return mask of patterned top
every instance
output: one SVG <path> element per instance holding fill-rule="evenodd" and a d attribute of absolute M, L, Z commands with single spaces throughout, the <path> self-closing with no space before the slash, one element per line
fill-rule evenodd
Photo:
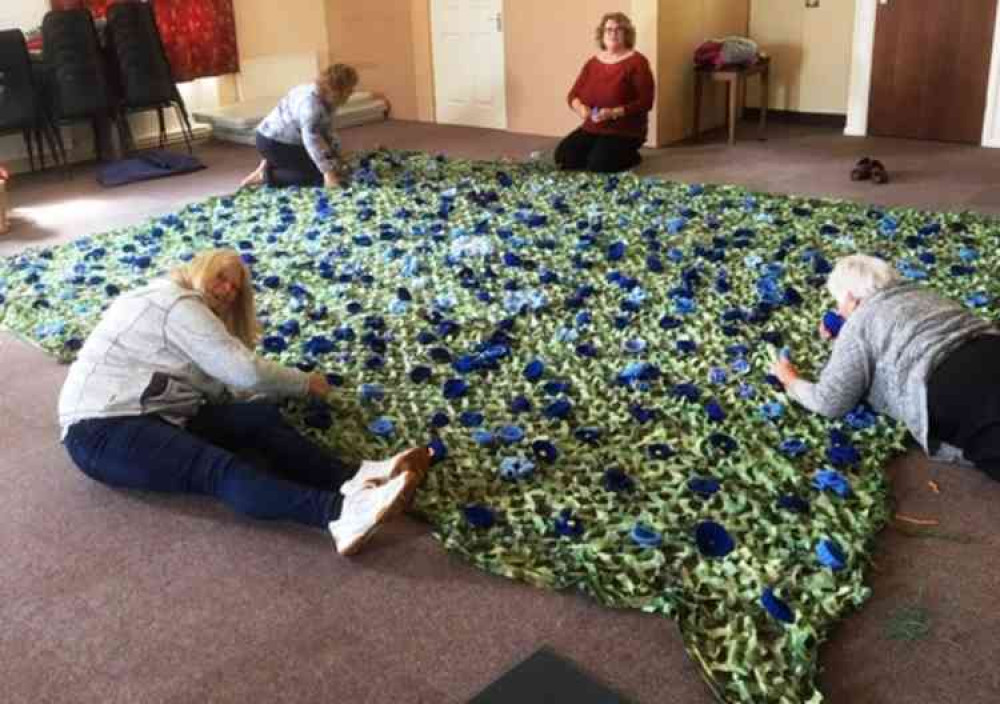
<path fill-rule="evenodd" d="M 269 139 L 289 145 L 303 145 L 321 173 L 326 173 L 335 170 L 340 158 L 340 141 L 332 128 L 332 120 L 335 109 L 327 105 L 320 97 L 315 84 L 305 84 L 293 88 L 264 119 L 257 128 L 258 132 Z"/>
<path fill-rule="evenodd" d="M 821 373 L 817 384 L 798 379 L 786 389 L 790 396 L 808 409 L 831 418 L 841 416 L 851 410 L 865 397 L 876 412 L 884 413 L 904 423 L 925 450 L 932 452 L 938 443 L 929 438 L 929 418 L 927 406 L 927 383 L 934 368 L 962 343 L 981 335 L 998 333 L 992 324 L 975 316 L 959 304 L 917 284 L 901 283 L 892 285 L 868 297 L 845 322 L 834 342 L 831 357 Z"/>
<path fill-rule="evenodd" d="M 119 296 L 105 312 L 71 366 L 59 398 L 58 411 L 64 437 L 72 423 L 91 418 L 156 414 L 171 422 L 182 425 L 206 403 L 226 400 L 236 391 L 275 397 L 305 396 L 309 375 L 256 356 L 231 334 L 198 293 L 181 287 L 168 280 L 158 280 L 143 288 Z"/>

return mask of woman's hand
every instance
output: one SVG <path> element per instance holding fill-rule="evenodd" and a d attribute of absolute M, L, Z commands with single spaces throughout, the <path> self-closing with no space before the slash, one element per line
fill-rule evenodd
<path fill-rule="evenodd" d="M 833 339 L 833 336 L 829 329 L 826 326 L 823 320 L 820 320 L 818 327 L 818 333 L 821 339 L 825 341 L 829 341 Z"/>
<path fill-rule="evenodd" d="M 792 383 L 800 378 L 799 374 L 796 368 L 787 357 L 779 355 L 772 364 L 771 369 L 771 373 L 778 378 L 785 387 L 789 387 Z"/>
<path fill-rule="evenodd" d="M 586 121 L 590 116 L 591 109 L 582 102 L 578 98 L 574 98 L 571 104 L 572 109 L 582 120 Z"/>
<path fill-rule="evenodd" d="M 308 378 L 307 393 L 312 396 L 323 399 L 331 392 L 331 388 L 324 375 L 316 373 L 311 373 Z"/>
<path fill-rule="evenodd" d="M 613 108 L 601 108 L 598 112 L 594 122 L 601 122 L 619 119 L 624 115 L 624 108 L 618 107 Z"/>
<path fill-rule="evenodd" d="M 324 186 L 329 189 L 333 189 L 338 188 L 341 184 L 341 179 L 337 170 L 332 170 L 324 173 Z"/>

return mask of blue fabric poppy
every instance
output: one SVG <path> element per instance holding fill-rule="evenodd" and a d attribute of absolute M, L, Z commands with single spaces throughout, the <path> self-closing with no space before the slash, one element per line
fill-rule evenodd
<path fill-rule="evenodd" d="M 861 460 L 860 454 L 854 446 L 847 444 L 840 444 L 827 449 L 826 454 L 828 459 L 834 467 L 839 468 L 853 466 L 857 466 Z"/>
<path fill-rule="evenodd" d="M 430 422 L 431 427 L 438 429 L 446 426 L 450 424 L 450 417 L 446 413 L 438 411 L 432 416 Z"/>
<path fill-rule="evenodd" d="M 659 547 L 663 541 L 662 535 L 647 525 L 638 522 L 635 523 L 630 532 L 630 537 L 634 543 L 644 548 L 652 548 Z"/>
<path fill-rule="evenodd" d="M 554 462 L 558 457 L 558 450 L 554 444 L 545 440 L 537 440 L 532 443 L 532 450 L 536 458 L 550 464 Z"/>
<path fill-rule="evenodd" d="M 447 399 L 456 399 L 465 395 L 468 390 L 468 385 L 461 379 L 457 378 L 453 378 L 446 381 L 443 386 L 442 389 L 443 396 Z"/>
<path fill-rule="evenodd" d="M 796 437 L 785 438 L 780 444 L 779 448 L 783 453 L 790 457 L 797 457 L 806 453 L 809 449 L 807 444 L 803 439 Z"/>
<path fill-rule="evenodd" d="M 416 366 L 410 370 L 409 377 L 412 382 L 417 384 L 422 383 L 430 379 L 432 371 L 429 367 L 423 366 Z"/>
<path fill-rule="evenodd" d="M 524 437 L 525 433 L 519 426 L 513 425 L 505 425 L 498 429 L 497 434 L 501 441 L 508 444 L 513 444 L 521 441 Z"/>
<path fill-rule="evenodd" d="M 509 406 L 510 410 L 514 415 L 531 411 L 533 407 L 530 401 L 523 396 L 517 396 L 510 401 Z"/>
<path fill-rule="evenodd" d="M 694 341 L 687 339 L 677 340 L 675 344 L 677 351 L 686 355 L 694 354 L 697 350 L 697 345 Z"/>
<path fill-rule="evenodd" d="M 768 420 L 774 421 L 779 419 L 783 416 L 785 409 L 784 405 L 779 402 L 773 401 L 765 403 L 760 406 L 760 411 L 764 418 Z"/>
<path fill-rule="evenodd" d="M 584 527 L 582 521 L 574 515 L 571 510 L 567 508 L 560 511 L 554 522 L 554 527 L 557 534 L 562 537 L 575 538 L 580 537 L 584 531 Z"/>
<path fill-rule="evenodd" d="M 786 603 L 776 596 L 773 590 L 769 586 L 763 590 L 761 598 L 761 604 L 770 615 L 777 620 L 784 623 L 794 623 L 795 619 L 795 615 L 791 609 Z"/>
<path fill-rule="evenodd" d="M 668 459 L 676 453 L 669 444 L 663 443 L 655 443 L 647 446 L 647 452 L 650 458 L 658 460 L 663 460 Z"/>
<path fill-rule="evenodd" d="M 842 549 L 838 543 L 830 539 L 823 539 L 818 542 L 815 549 L 816 556 L 820 563 L 834 571 L 841 571 L 846 565 L 846 558 Z"/>
<path fill-rule="evenodd" d="M 710 557 L 723 557 L 729 554 L 734 548 L 735 544 L 733 539 L 722 525 L 713 521 L 703 521 L 696 526 L 695 533 L 695 539 L 700 552 L 704 555 Z"/>
<path fill-rule="evenodd" d="M 634 480 L 618 468 L 609 468 L 604 473 L 602 479 L 602 485 L 605 490 L 616 493 L 629 492 L 635 488 L 635 484 Z"/>
<path fill-rule="evenodd" d="M 575 429 L 574 436 L 580 441 L 589 445 L 596 445 L 599 441 L 602 433 L 600 428 L 592 427 L 583 427 Z"/>
<path fill-rule="evenodd" d="M 668 315 L 665 315 L 660 319 L 659 324 L 662 329 L 667 330 L 675 329 L 681 326 L 683 322 L 679 319 Z"/>
<path fill-rule="evenodd" d="M 716 422 L 722 422 L 726 417 L 726 413 L 720 404 L 714 399 L 712 399 L 705 404 L 705 411 L 711 421 Z"/>
<path fill-rule="evenodd" d="M 824 491 L 831 491 L 841 498 L 845 498 L 851 496 L 851 488 L 847 479 L 837 471 L 833 470 L 821 470 L 814 475 L 812 484 L 817 490 Z"/>
<path fill-rule="evenodd" d="M 618 241 L 609 246 L 607 252 L 607 257 L 609 261 L 619 261 L 624 257 L 627 247 L 624 242 Z"/>
<path fill-rule="evenodd" d="M 287 348 L 287 343 L 283 336 L 277 335 L 274 335 L 263 338 L 262 345 L 265 350 L 272 353 L 279 353 L 283 351 Z"/>
<path fill-rule="evenodd" d="M 876 416 L 866 404 L 861 404 L 844 416 L 846 421 L 853 429 L 862 430 L 873 426 L 877 420 Z"/>
<path fill-rule="evenodd" d="M 463 512 L 466 521 L 475 528 L 482 529 L 487 529 L 491 527 L 495 524 L 495 515 L 491 509 L 480 504 L 472 504 L 464 507 Z"/>
<path fill-rule="evenodd" d="M 431 464 L 434 465 L 441 463 L 448 457 L 448 450 L 447 446 L 440 437 L 434 436 L 428 444 L 427 447 L 432 451 Z"/>
<path fill-rule="evenodd" d="M 838 336 L 843 325 L 846 322 L 844 318 L 834 311 L 828 311 L 824 313 L 822 320 L 824 326 L 831 335 L 834 339 Z"/>
<path fill-rule="evenodd" d="M 511 481 L 528 478 L 534 473 L 535 468 L 535 464 L 526 458 L 520 457 L 506 457 L 501 460 L 499 472 L 501 477 L 506 480 Z"/>
<path fill-rule="evenodd" d="M 728 377 L 725 369 L 718 367 L 712 367 L 709 372 L 709 381 L 713 384 L 725 384 Z"/>
<path fill-rule="evenodd" d="M 308 354 L 314 356 L 322 356 L 335 350 L 335 344 L 330 340 L 323 336 L 314 336 L 304 344 L 304 351 Z"/>
<path fill-rule="evenodd" d="M 694 493 L 704 498 L 710 497 L 719 491 L 721 485 L 719 481 L 713 478 L 701 477 L 693 477 L 687 481 L 688 489 Z"/>
<path fill-rule="evenodd" d="M 708 438 L 709 443 L 714 447 L 728 454 L 734 451 L 738 448 L 738 444 L 736 440 L 727 434 L 721 433 L 713 433 Z"/>
<path fill-rule="evenodd" d="M 778 498 L 777 505 L 781 508 L 796 513 L 806 514 L 810 512 L 810 505 L 808 501 L 794 494 L 785 494 Z"/>
<path fill-rule="evenodd" d="M 572 409 L 572 405 L 570 401 L 566 399 L 559 399 L 546 406 L 543 410 L 543 414 L 546 418 L 553 419 L 564 419 L 568 416 Z"/>
<path fill-rule="evenodd" d="M 394 423 L 389 417 L 379 417 L 368 426 L 369 430 L 374 434 L 381 437 L 388 437 L 394 433 Z"/>
<path fill-rule="evenodd" d="M 459 416 L 459 422 L 465 427 L 478 427 L 483 423 L 484 419 L 483 414 L 475 411 L 463 411 Z"/>
<path fill-rule="evenodd" d="M 700 390 L 694 383 L 681 383 L 674 386 L 671 391 L 674 396 L 690 402 L 694 402 L 698 400 L 700 396 Z"/>
<path fill-rule="evenodd" d="M 366 402 L 381 401 L 384 397 L 384 390 L 379 384 L 362 384 L 359 391 L 362 401 Z"/>
<path fill-rule="evenodd" d="M 544 373 L 545 365 L 541 360 L 536 359 L 530 363 L 524 368 L 523 375 L 526 380 L 531 381 L 536 381 L 541 378 L 542 374 Z"/>
<path fill-rule="evenodd" d="M 492 446 L 496 439 L 496 437 L 490 430 L 478 429 L 472 432 L 471 437 L 476 444 L 482 446 Z"/>

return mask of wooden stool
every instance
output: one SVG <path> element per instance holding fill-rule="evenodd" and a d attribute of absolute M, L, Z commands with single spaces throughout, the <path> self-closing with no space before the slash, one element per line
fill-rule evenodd
<path fill-rule="evenodd" d="M 741 89 L 745 90 L 747 78 L 756 74 L 760 77 L 761 99 L 759 130 L 759 138 L 764 139 L 767 114 L 770 57 L 759 57 L 756 63 L 746 66 L 699 67 L 695 67 L 694 132 L 694 140 L 698 139 L 700 132 L 700 115 L 704 80 L 709 79 L 714 82 L 728 82 L 727 103 L 728 144 L 734 144 L 739 100 Z"/>

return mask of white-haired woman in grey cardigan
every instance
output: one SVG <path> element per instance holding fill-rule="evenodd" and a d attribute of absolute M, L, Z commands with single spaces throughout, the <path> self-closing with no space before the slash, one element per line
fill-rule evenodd
<path fill-rule="evenodd" d="M 946 457 L 953 448 L 960 448 L 965 459 L 1000 481 L 1000 332 L 989 322 L 977 317 L 962 306 L 925 287 L 901 280 L 886 261 L 865 255 L 852 255 L 838 260 L 826 283 L 844 322 L 833 344 L 832 355 L 815 383 L 803 379 L 788 358 L 778 358 L 772 369 L 792 398 L 810 410 L 831 417 L 840 417 L 865 399 L 877 411 L 904 423 L 926 452 Z M 833 337 L 822 322 L 819 333 L 826 338 Z"/>

